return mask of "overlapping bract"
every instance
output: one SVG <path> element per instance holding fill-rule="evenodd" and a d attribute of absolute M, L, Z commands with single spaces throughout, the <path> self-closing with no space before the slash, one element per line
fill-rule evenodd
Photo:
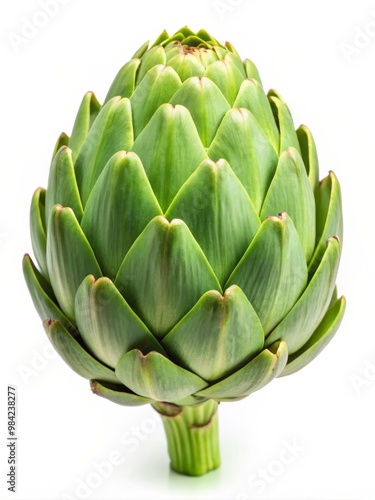
<path fill-rule="evenodd" d="M 278 376 L 295 372 L 313 359 L 331 339 L 340 324 L 345 308 L 344 298 L 336 299 L 335 284 L 342 238 L 342 217 L 340 187 L 333 172 L 319 183 L 317 154 L 310 130 L 304 126 L 295 131 L 290 111 L 276 91 L 264 92 L 257 69 L 249 59 L 242 62 L 231 44 L 221 45 L 204 30 L 194 33 L 185 27 L 170 38 L 165 31 L 150 49 L 146 43 L 117 74 L 102 107 L 91 92 L 84 96 L 70 138 L 62 133 L 54 152 L 47 190 L 40 188 L 34 194 L 31 209 L 31 229 L 33 250 L 40 269 L 25 255 L 24 271 L 29 290 L 52 344 L 68 364 L 82 376 L 92 380 L 92 391 L 119 404 L 138 405 L 160 400 L 182 405 L 213 399 L 224 401 L 245 397 Z"/>

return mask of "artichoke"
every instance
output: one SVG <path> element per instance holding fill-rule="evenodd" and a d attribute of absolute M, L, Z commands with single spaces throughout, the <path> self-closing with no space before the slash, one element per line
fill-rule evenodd
<path fill-rule="evenodd" d="M 38 188 L 32 199 L 30 220 L 32 245 L 38 268 L 27 254 L 23 262 L 24 275 L 32 298 L 54 348 L 74 371 L 91 381 L 92 392 L 118 404 L 132 406 L 150 403 L 161 415 L 165 428 L 172 468 L 181 473 L 199 475 L 219 466 L 217 409 L 220 402 L 239 400 L 264 386 L 274 378 L 293 373 L 311 361 L 333 337 L 344 315 L 345 299 L 336 297 L 335 282 L 341 253 L 342 217 L 340 186 L 333 172 L 319 182 L 317 151 L 310 130 L 302 124 L 296 131 L 288 107 L 276 90 L 265 93 L 256 66 L 248 59 L 243 62 L 230 42 L 222 45 L 204 30 L 195 33 L 185 27 L 171 37 L 164 31 L 152 46 L 143 45 L 117 74 L 102 106 L 91 91 L 83 97 L 70 137 L 61 133 L 54 151 L 47 189 Z"/>

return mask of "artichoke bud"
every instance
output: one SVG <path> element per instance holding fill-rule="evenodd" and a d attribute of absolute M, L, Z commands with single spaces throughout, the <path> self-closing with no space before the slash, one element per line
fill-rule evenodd
<path fill-rule="evenodd" d="M 314 138 L 305 124 L 295 130 L 292 115 L 283 98 L 275 90 L 265 92 L 257 68 L 249 58 L 243 62 L 231 43 L 221 44 L 203 29 L 195 33 L 185 26 L 171 37 L 164 31 L 152 47 L 145 43 L 118 72 L 101 106 L 92 91 L 84 95 L 70 137 L 62 133 L 54 150 L 47 190 L 40 188 L 33 196 L 30 219 L 32 243 L 39 270 L 27 255 L 24 261 L 25 278 L 32 297 L 52 344 L 71 368 L 91 381 L 93 392 L 121 405 L 153 404 L 165 419 L 171 415 L 179 421 L 200 422 L 194 408 L 201 408 L 207 423 L 217 408 L 217 402 L 244 398 L 278 376 L 293 373 L 312 361 L 331 339 L 341 323 L 346 299 L 336 297 L 335 283 L 341 252 L 343 224 L 340 185 L 332 171 L 319 184 L 319 166 Z M 184 473 L 199 474 L 218 464 L 198 470 L 172 456 L 172 466 Z"/>

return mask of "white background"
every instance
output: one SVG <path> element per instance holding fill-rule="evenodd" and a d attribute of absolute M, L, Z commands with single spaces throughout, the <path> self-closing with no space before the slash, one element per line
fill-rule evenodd
<path fill-rule="evenodd" d="M 29 500 L 82 499 L 226 499 L 373 500 L 375 496 L 375 327 L 374 259 L 375 29 L 375 2 L 361 1 L 241 0 L 205 0 L 175 1 L 68 0 L 23 44 L 12 43 L 8 36 L 21 35 L 26 20 L 43 22 L 39 0 L 19 0 L 15 2 L 1 2 L 0 115 L 1 130 L 0 203 L 1 382 L 0 401 L 0 498 Z M 46 186 L 50 158 L 55 140 L 62 130 L 70 133 L 76 111 L 84 92 L 93 89 L 101 102 L 116 72 L 146 39 L 154 40 L 165 27 L 171 34 L 186 23 L 194 30 L 204 27 L 221 41 L 230 40 L 244 58 L 249 57 L 256 62 L 266 88 L 274 87 L 282 94 L 292 110 L 296 126 L 303 122 L 311 128 L 317 141 L 322 177 L 331 169 L 339 176 L 343 190 L 345 217 L 344 253 L 338 280 L 339 292 L 347 295 L 348 307 L 341 329 L 328 347 L 313 363 L 295 375 L 279 379 L 242 402 L 220 405 L 222 468 L 199 479 L 181 477 L 169 471 L 164 430 L 150 407 L 131 408 L 118 406 L 90 394 L 88 382 L 76 375 L 52 352 L 24 284 L 21 268 L 22 253 L 31 251 L 28 226 L 29 201 L 36 186 Z M 8 383 L 18 387 L 18 491 L 14 494 L 6 490 L 6 396 Z M 279 461 L 289 445 L 298 447 L 286 465 Z M 257 483 L 262 468 L 267 470 L 268 479 Z"/>

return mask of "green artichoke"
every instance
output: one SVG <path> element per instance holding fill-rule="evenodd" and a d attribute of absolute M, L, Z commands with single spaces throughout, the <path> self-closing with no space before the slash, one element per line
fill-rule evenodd
<path fill-rule="evenodd" d="M 33 250 L 39 269 L 26 254 L 23 265 L 27 286 L 53 346 L 72 369 L 90 381 L 93 392 L 119 404 L 132 406 L 150 403 L 161 414 L 165 427 L 172 468 L 185 474 L 199 475 L 219 466 L 217 403 L 242 399 L 279 376 L 291 374 L 310 362 L 334 336 L 344 314 L 345 300 L 336 296 L 335 281 L 340 258 L 342 235 L 342 214 L 340 186 L 333 172 L 319 182 L 318 161 L 314 140 L 308 128 L 302 125 L 295 131 L 290 111 L 280 95 L 272 90 L 266 96 L 256 66 L 249 60 L 242 61 L 230 42 L 222 45 L 204 30 L 195 33 L 186 27 L 170 37 L 165 31 L 149 49 L 147 43 L 119 70 L 102 107 L 91 91 L 83 97 L 70 138 L 65 133 L 59 137 L 53 156 L 47 190 L 39 188 L 33 196 L 31 207 L 31 233 Z"/>

